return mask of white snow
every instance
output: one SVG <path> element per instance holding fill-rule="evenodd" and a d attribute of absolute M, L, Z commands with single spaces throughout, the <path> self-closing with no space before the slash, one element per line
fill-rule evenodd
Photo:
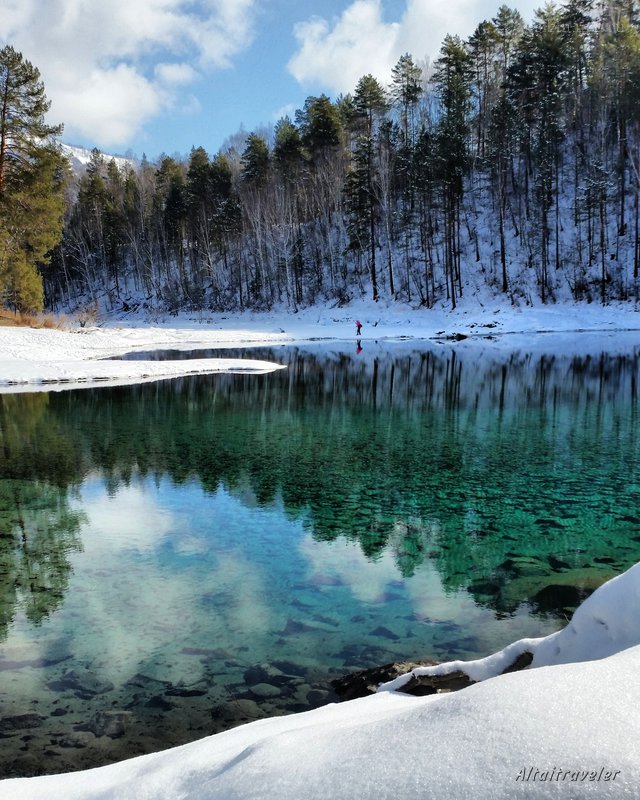
<path fill-rule="evenodd" d="M 469 338 L 456 344 L 461 350 L 481 345 L 496 350 L 523 348 L 527 350 L 590 347 L 611 351 L 619 349 L 620 332 L 640 331 L 640 308 L 631 302 L 604 306 L 574 303 L 518 308 L 497 302 L 483 306 L 474 298 L 452 312 L 443 306 L 431 309 L 416 309 L 400 304 L 364 301 L 342 308 L 316 307 L 295 313 L 284 311 L 269 313 L 220 314 L 204 313 L 196 317 L 155 317 L 151 326 L 148 318 L 129 315 L 125 319 L 109 320 L 101 327 L 58 330 L 0 327 L 0 392 L 46 390 L 104 381 L 123 383 L 172 377 L 188 374 L 238 370 L 264 371 L 275 369 L 276 365 L 243 360 L 135 361 L 104 360 L 135 350 L 216 348 L 317 342 L 355 341 L 355 319 L 363 321 L 362 346 L 369 355 L 371 343 L 383 340 L 414 339 L 444 339 L 460 334 Z"/>
<path fill-rule="evenodd" d="M 491 798 L 637 798 L 640 785 L 640 701 L 640 620 L 637 602 L 640 595 L 640 563 L 600 588 L 578 609 L 567 629 L 537 641 L 535 668 L 486 680 L 460 692 L 419 698 L 390 691 L 301 714 L 258 721 L 181 747 L 82 773 L 0 781 L 1 800 L 48 800 L 56 796 L 71 800 L 242 800 L 274 798 L 281 800 L 348 800 L 415 798 L 487 800 Z"/>
<path fill-rule="evenodd" d="M 90 149 L 64 143 L 60 143 L 60 148 L 63 154 L 69 161 L 74 169 L 79 172 L 83 172 L 92 159 L 93 151 Z M 132 158 L 128 158 L 124 156 L 116 156 L 104 153 L 102 153 L 106 165 L 113 160 L 121 171 L 127 166 L 130 167 L 135 167 L 136 161 Z"/>
<path fill-rule="evenodd" d="M 533 654 L 532 667 L 550 666 L 605 658 L 620 651 L 640 644 L 640 563 L 608 582 L 581 604 L 574 614 L 570 623 L 562 630 L 543 638 L 518 640 L 497 653 L 482 659 L 466 662 L 457 660 L 430 667 L 420 667 L 379 687 L 379 691 L 396 691 L 407 683 L 411 676 L 445 675 L 456 670 L 464 671 L 473 681 L 482 681 L 499 675 L 514 662 L 517 657 L 527 651 Z"/>
<path fill-rule="evenodd" d="M 118 384 L 154 380 L 191 374 L 222 372 L 247 372 L 264 373 L 279 368 L 276 364 L 249 359 L 198 359 L 163 361 L 132 361 L 107 359 L 132 351 L 163 349 L 193 349 L 221 346 L 231 343 L 247 344 L 254 340 L 265 341 L 264 335 L 256 336 L 248 332 L 236 331 L 230 336 L 203 329 L 195 333 L 190 331 L 158 328 L 82 328 L 67 330 L 36 329 L 17 327 L 1 327 L 0 332 L 0 392 L 47 390 L 58 389 L 107 381 Z M 272 340 L 277 341 L 282 337 L 274 336 Z"/>
<path fill-rule="evenodd" d="M 459 692 L 419 698 L 392 691 L 298 715 L 262 720 L 184 746 L 85 772 L 0 782 L 0 800 L 223 800 L 255 799 L 380 800 L 482 800 L 492 798 L 636 798 L 640 791 L 640 662 L 640 564 L 598 589 L 577 611 L 566 629 L 543 639 L 522 640 L 485 659 L 462 666 L 458 661 L 435 668 L 444 672 L 461 666 L 479 683 Z M 362 303 L 341 309 L 313 309 L 298 314 L 242 315 L 209 315 L 201 320 L 169 319 L 170 328 L 124 326 L 62 332 L 0 328 L 0 392 L 21 381 L 23 390 L 53 387 L 42 381 L 130 381 L 233 368 L 268 369 L 274 366 L 243 361 L 131 362 L 96 360 L 135 349 L 216 347 L 323 340 L 355 340 L 355 318 L 364 322 L 362 341 L 366 351 L 379 339 L 422 338 L 455 334 L 491 334 L 495 339 L 477 338 L 483 347 L 533 347 L 545 337 L 530 334 L 542 331 L 593 331 L 603 351 L 629 346 L 616 331 L 640 331 L 640 315 L 633 304 L 602 307 L 573 305 L 518 309 L 499 308 L 417 311 L 406 308 Z M 525 648 L 534 652 L 533 666 L 524 672 L 498 675 Z M 553 337 L 554 351 L 594 337 Z M 469 339 L 454 346 L 473 347 L 476 340 Z"/>

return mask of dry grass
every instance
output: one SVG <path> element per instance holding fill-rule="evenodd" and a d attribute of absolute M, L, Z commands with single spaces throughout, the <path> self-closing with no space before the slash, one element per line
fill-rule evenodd
<path fill-rule="evenodd" d="M 17 312 L 2 308 L 0 308 L 0 325 L 5 326 L 15 326 L 36 328 L 59 329 L 63 329 L 67 327 L 67 318 L 63 315 L 57 315 L 49 313 L 45 314 L 36 314 Z"/>

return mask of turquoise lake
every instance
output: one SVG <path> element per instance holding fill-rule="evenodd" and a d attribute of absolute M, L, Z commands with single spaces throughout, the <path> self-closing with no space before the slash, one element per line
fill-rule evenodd
<path fill-rule="evenodd" d="M 640 560 L 640 447 L 638 399 L 640 348 L 631 338 L 623 353 L 553 354 L 517 352 L 474 346 L 364 343 L 364 351 L 328 344 L 216 352 L 284 363 L 288 369 L 265 375 L 215 375 L 128 386 L 0 396 L 0 776 L 38 774 L 92 766 L 186 742 L 262 716 L 306 710 L 334 700 L 329 680 L 348 672 L 406 658 L 471 658 L 485 655 L 520 637 L 545 635 L 564 625 L 577 605 L 601 583 Z M 161 357 L 202 357 L 202 351 Z"/>

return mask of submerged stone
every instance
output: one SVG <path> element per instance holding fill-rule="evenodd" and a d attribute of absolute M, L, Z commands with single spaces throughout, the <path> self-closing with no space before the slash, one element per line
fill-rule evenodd
<path fill-rule="evenodd" d="M 76 726 L 76 730 L 86 730 L 91 732 L 98 737 L 106 736 L 113 739 L 118 738 L 124 735 L 128 724 L 132 717 L 131 711 L 108 711 L 100 710 L 94 714 L 88 724 Z"/>
<path fill-rule="evenodd" d="M 279 688 L 271 684 L 265 683 L 260 683 L 250 687 L 251 693 L 257 697 L 262 698 L 270 698 L 280 696 L 281 692 Z"/>
<path fill-rule="evenodd" d="M 592 592 L 577 586 L 557 584 L 552 584 L 545 587 L 535 594 L 532 600 L 540 611 L 552 612 L 564 608 L 575 609 Z"/>
<path fill-rule="evenodd" d="M 167 681 L 163 681 L 137 672 L 133 677 L 128 680 L 124 685 L 127 687 L 131 687 L 140 688 L 152 691 L 164 690 L 170 688 L 171 684 Z"/>
<path fill-rule="evenodd" d="M 114 686 L 112 682 L 100 679 L 95 673 L 88 671 L 82 673 L 75 670 L 66 672 L 59 678 L 48 682 L 47 686 L 52 690 L 61 692 L 68 691 L 72 691 L 78 696 L 84 699 L 113 690 Z"/>
<path fill-rule="evenodd" d="M 52 743 L 62 748 L 69 748 L 82 749 L 87 747 L 87 741 L 77 734 L 69 734 L 52 741 Z"/>
<path fill-rule="evenodd" d="M 221 721 L 228 725 L 262 718 L 266 716 L 265 712 L 262 710 L 256 701 L 248 698 L 241 698 L 229 703 L 215 706 L 211 709 L 211 717 L 215 720 Z"/>
<path fill-rule="evenodd" d="M 165 694 L 169 696 L 186 697 L 199 697 L 204 696 L 207 692 L 207 688 L 201 688 L 181 686 L 177 685 L 171 687 L 166 690 Z"/>
<path fill-rule="evenodd" d="M 332 695 L 330 692 L 317 689 L 312 689 L 306 693 L 306 700 L 310 707 L 315 708 L 330 702 Z"/>
<path fill-rule="evenodd" d="M 318 628 L 303 622 L 289 618 L 284 629 L 280 633 L 280 635 L 285 636 L 295 635 L 307 632 L 310 632 L 318 630 Z"/>
<path fill-rule="evenodd" d="M 283 676 L 283 672 L 279 668 L 274 665 L 268 664 L 256 664 L 246 670 L 243 675 L 245 683 L 250 686 L 264 682 L 270 683 L 273 678 L 277 677 L 279 678 Z"/>
<path fill-rule="evenodd" d="M 34 712 L 30 712 L 22 714 L 0 718 L 0 733 L 9 733 L 20 730 L 36 728 L 40 726 L 46 718 L 39 714 Z"/>
<path fill-rule="evenodd" d="M 302 678 L 306 676 L 308 672 L 308 668 L 290 661 L 274 661 L 273 664 L 274 668 L 278 669 L 283 674 Z"/>
<path fill-rule="evenodd" d="M 384 626 L 379 626 L 371 631 L 370 635 L 378 637 L 383 637 L 395 641 L 399 640 L 401 637 L 389 629 Z"/>
<path fill-rule="evenodd" d="M 175 704 L 170 702 L 160 695 L 156 695 L 148 699 L 144 704 L 145 707 L 165 711 L 172 710 L 170 709 L 175 708 Z"/>

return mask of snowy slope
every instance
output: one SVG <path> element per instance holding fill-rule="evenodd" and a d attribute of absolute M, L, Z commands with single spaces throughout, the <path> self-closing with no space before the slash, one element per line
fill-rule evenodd
<path fill-rule="evenodd" d="M 74 172 L 83 172 L 92 157 L 92 150 L 64 143 L 60 143 L 60 149 L 70 162 Z M 127 166 L 135 167 L 135 160 L 121 156 L 115 156 L 107 154 L 103 154 L 106 162 L 114 160 L 120 170 Z"/>

